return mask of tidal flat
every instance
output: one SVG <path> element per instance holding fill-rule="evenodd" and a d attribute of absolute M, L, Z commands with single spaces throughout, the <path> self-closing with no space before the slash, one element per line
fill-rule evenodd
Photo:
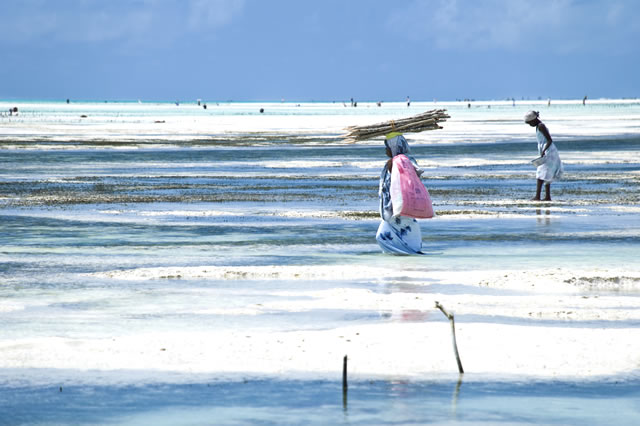
<path fill-rule="evenodd" d="M 326 418 L 344 424 L 449 422 L 570 423 L 599 424 L 606 418 L 630 425 L 640 414 L 635 400 L 640 388 L 640 144 L 640 103 L 611 100 L 586 105 L 561 101 L 549 108 L 535 103 L 478 105 L 418 103 L 350 108 L 328 104 L 269 104 L 260 116 L 257 104 L 222 104 L 205 110 L 186 105 L 24 103 L 18 117 L 0 117 L 0 388 L 0 418 L 9 424 L 66 423 L 169 423 L 177 419 L 197 423 L 215 418 L 219 424 L 324 422 Z M 386 159 L 381 139 L 351 144 L 340 140 L 345 126 L 382 121 L 445 106 L 451 116 L 442 130 L 406 135 L 434 203 L 436 218 L 421 221 L 425 257 L 383 256 L 376 243 L 379 175 Z M 531 202 L 535 186 L 536 135 L 521 119 L 527 109 L 540 109 L 565 165 L 565 177 L 552 185 L 553 202 Z M 452 347 L 450 323 L 435 307 L 436 300 L 455 314 L 456 336 L 465 373 L 459 377 Z M 349 359 L 349 396 L 341 390 L 343 356 Z"/>

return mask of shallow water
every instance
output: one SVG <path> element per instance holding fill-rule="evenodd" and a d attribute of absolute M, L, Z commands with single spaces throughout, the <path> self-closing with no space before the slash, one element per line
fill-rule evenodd
<path fill-rule="evenodd" d="M 227 383 L 198 383 L 183 385 L 162 384 L 158 385 L 115 387 L 96 386 L 78 387 L 19 388 L 1 392 L 0 411 L 8 414 L 3 420 L 8 424 L 94 424 L 101 423 L 134 425 L 139 424 L 197 424 L 208 423 L 228 425 L 241 424 L 424 424 L 428 423 L 451 424 L 507 423 L 512 424 L 582 424 L 589 425 L 608 424 L 631 425 L 640 415 L 637 400 L 640 395 L 640 386 L 635 382 L 583 383 L 567 382 L 537 383 L 473 382 L 446 380 L 433 382 L 378 381 L 350 383 L 345 395 L 340 383 L 323 381 L 247 381 Z"/>
<path fill-rule="evenodd" d="M 225 382 L 216 366 L 191 363 L 188 356 L 201 357 L 200 348 L 161 372 L 149 366 L 144 377 L 127 374 L 131 362 L 144 364 L 144 359 L 84 357 L 72 368 L 66 364 L 66 351 L 112 341 L 111 346 L 126 352 L 128 341 L 156 336 L 169 349 L 181 333 L 225 332 L 268 337 L 276 333 L 337 331 L 355 325 L 444 323 L 424 307 L 400 309 L 393 303 L 359 301 L 361 295 L 417 299 L 424 296 L 508 302 L 541 295 L 549 299 L 525 316 L 471 309 L 457 316 L 459 322 L 639 331 L 640 289 L 637 260 L 640 250 L 640 106 L 623 103 L 592 106 L 559 105 L 548 124 L 565 163 L 566 177 L 553 185 L 553 203 L 529 202 L 535 186 L 534 169 L 528 162 L 537 154 L 531 129 L 523 128 L 512 105 L 475 106 L 451 105 L 451 129 L 408 138 L 415 158 L 425 168 L 424 181 L 434 201 L 437 218 L 421 221 L 425 257 L 382 256 L 376 244 L 378 175 L 385 160 L 380 140 L 352 145 L 337 141 L 335 128 L 317 129 L 314 119 L 332 117 L 380 120 L 407 112 L 403 108 L 354 110 L 333 105 L 273 106 L 272 119 L 294 116 L 313 128 L 302 138 L 286 126 L 265 137 L 238 126 L 193 137 L 203 129 L 190 127 L 190 119 L 208 118 L 202 110 L 132 104 L 114 105 L 36 105 L 0 137 L 0 350 L 1 415 L 9 423 L 75 422 L 162 423 L 197 423 L 215 418 L 217 423 L 360 423 L 486 422 L 533 423 L 602 423 L 606 407 L 614 407 L 613 420 L 624 425 L 637 416 L 638 381 L 616 382 L 608 376 L 584 381 L 541 380 L 527 384 L 483 378 L 464 383 L 456 392 L 456 380 L 381 382 L 362 373 L 349 390 L 348 408 L 343 407 L 342 392 L 326 371 L 308 371 L 323 381 L 288 381 L 300 372 L 283 372 L 282 379 L 260 379 L 261 351 L 272 348 L 259 346 L 246 372 L 249 383 Z M 607 315 L 607 306 L 576 319 L 569 313 L 544 310 L 559 297 L 582 301 L 598 298 L 616 303 L 616 316 Z M 150 117 L 171 120 L 178 115 L 186 137 L 161 132 L 152 137 L 142 126 Z M 208 109 L 215 117 L 257 116 L 253 103 Z M 472 275 L 484 271 L 504 271 L 505 282 L 479 283 Z M 548 275 L 559 282 L 558 296 L 533 287 Z M 215 380 L 208 385 L 192 383 L 192 371 L 203 371 Z M 597 123 L 571 134 L 571 125 L 587 115 Z M 99 116 L 87 126 L 75 116 L 86 109 Z M 42 139 L 35 124 L 47 126 L 61 134 Z M 116 385 L 101 382 L 104 372 L 114 371 Z M 43 402 L 33 406 L 31 392 L 39 395 Z M 522 285 L 510 278 L 520 272 Z M 455 274 L 471 270 L 471 278 Z"/>

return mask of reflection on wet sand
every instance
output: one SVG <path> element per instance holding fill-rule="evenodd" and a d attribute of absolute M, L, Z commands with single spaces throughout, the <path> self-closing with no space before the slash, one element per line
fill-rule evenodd
<path fill-rule="evenodd" d="M 540 224 L 549 225 L 551 224 L 551 220 L 550 216 L 551 212 L 549 209 L 544 210 L 544 211 L 540 209 L 536 209 L 537 223 Z"/>

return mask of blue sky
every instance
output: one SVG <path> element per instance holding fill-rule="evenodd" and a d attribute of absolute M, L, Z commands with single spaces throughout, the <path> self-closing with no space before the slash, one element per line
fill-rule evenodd
<path fill-rule="evenodd" d="M 357 0 L 0 0 L 0 99 L 173 100 L 339 100 L 403 101 L 408 95 L 414 100 L 561 98 L 640 97 L 640 2 L 635 0 L 413 0 L 399 1 Z"/>

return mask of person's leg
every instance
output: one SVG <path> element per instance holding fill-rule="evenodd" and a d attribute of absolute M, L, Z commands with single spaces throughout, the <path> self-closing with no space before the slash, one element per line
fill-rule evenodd
<path fill-rule="evenodd" d="M 543 185 L 544 181 L 540 179 L 537 179 L 537 183 L 536 194 L 534 198 L 531 199 L 535 201 L 540 201 L 542 185 Z"/>
<path fill-rule="evenodd" d="M 546 183 L 545 185 L 545 189 L 546 195 L 544 201 L 551 201 L 550 184 L 551 183 Z"/>

